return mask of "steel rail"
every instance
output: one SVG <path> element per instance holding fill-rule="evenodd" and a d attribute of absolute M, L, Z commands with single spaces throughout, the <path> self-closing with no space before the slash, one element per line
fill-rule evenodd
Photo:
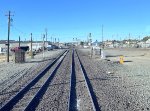
<path fill-rule="evenodd" d="M 36 77 L 22 89 L 11 99 L 3 106 L 1 107 L 0 111 L 8 111 L 12 110 L 13 106 L 15 106 L 19 101 L 20 100 L 24 97 L 24 96 L 31 88 L 33 86 L 41 79 L 52 66 L 66 53 L 67 55 L 68 51 L 65 51 L 60 55 L 51 63 L 46 66 L 45 67 L 44 69 L 40 71 Z"/>
<path fill-rule="evenodd" d="M 74 50 L 72 50 L 72 63 L 71 68 L 70 81 L 70 89 L 69 96 L 68 109 L 70 111 L 77 111 L 77 106 L 76 95 L 77 97 L 76 92 L 76 88 L 75 90 L 76 85 L 76 81 L 75 68 L 74 54 Z"/>
<path fill-rule="evenodd" d="M 86 85 L 86 86 L 88 90 L 89 95 L 91 99 L 92 105 L 94 111 L 101 111 L 101 110 L 98 103 L 97 99 L 92 86 L 90 81 L 88 77 L 85 69 L 82 63 L 76 50 L 75 51 L 77 55 L 77 57 L 79 61 L 81 69 L 81 71 L 83 75 Z"/>
<path fill-rule="evenodd" d="M 67 52 L 62 59 L 63 60 L 60 60 L 58 64 L 54 70 L 52 72 L 48 78 L 42 86 L 35 95 L 27 106 L 24 111 L 34 111 L 38 105 L 40 101 L 41 97 L 42 98 L 46 91 L 49 86 L 49 85 L 54 77 L 56 73 L 64 59 L 67 54 Z"/>

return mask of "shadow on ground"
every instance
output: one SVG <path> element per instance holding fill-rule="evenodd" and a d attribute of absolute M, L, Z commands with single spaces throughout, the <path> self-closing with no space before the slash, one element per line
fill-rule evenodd
<path fill-rule="evenodd" d="M 47 61 L 51 60 L 55 60 L 57 58 L 52 58 L 54 59 L 47 59 L 39 60 L 27 61 L 24 63 L 37 63 Z"/>

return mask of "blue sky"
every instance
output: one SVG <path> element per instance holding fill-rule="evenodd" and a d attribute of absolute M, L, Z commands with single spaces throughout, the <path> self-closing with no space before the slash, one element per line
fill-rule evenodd
<path fill-rule="evenodd" d="M 129 32 L 132 38 L 137 38 L 135 39 L 141 38 L 146 35 L 150 35 L 150 10 L 149 6 L 150 2 L 149 0 L 0 0 L 0 39 L 7 39 L 7 20 L 8 22 L 7 16 L 5 16 L 8 12 L 10 10 L 14 16 L 12 17 L 13 19 L 11 30 L 10 39 L 14 39 L 17 40 L 20 35 L 22 40 L 29 40 L 31 31 L 33 34 L 33 40 L 41 40 L 43 32 L 44 34 L 47 27 L 48 33 L 48 41 L 51 37 L 55 38 L 59 38 L 63 42 L 72 41 L 74 37 L 82 40 L 87 40 L 88 33 L 92 33 L 92 40 L 94 41 L 96 40 L 101 41 L 102 29 L 102 23 L 104 26 L 104 40 L 109 40 L 116 39 L 120 40 L 129 38 Z"/>

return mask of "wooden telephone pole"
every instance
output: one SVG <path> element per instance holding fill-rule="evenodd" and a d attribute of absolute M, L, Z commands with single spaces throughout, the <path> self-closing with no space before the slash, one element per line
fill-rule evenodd
<path fill-rule="evenodd" d="M 46 41 L 47 43 L 47 28 L 45 28 L 45 33 Z"/>
<path fill-rule="evenodd" d="M 32 37 L 32 32 L 31 35 L 31 58 L 32 60 L 34 58 L 33 54 L 32 43 L 33 42 Z"/>
<path fill-rule="evenodd" d="M 20 35 L 19 37 L 19 48 L 20 46 Z"/>
<path fill-rule="evenodd" d="M 43 36 L 43 60 L 45 55 L 44 54 L 45 47 L 45 43 L 44 38 L 45 40 L 45 33 Z"/>
<path fill-rule="evenodd" d="M 103 24 L 102 27 L 102 49 L 104 49 L 103 37 Z"/>
<path fill-rule="evenodd" d="M 4 15 L 7 16 L 8 16 L 8 38 L 6 46 L 7 44 L 7 62 L 9 62 L 9 49 L 10 45 L 9 41 L 10 35 L 10 25 L 12 18 L 11 20 L 11 16 L 14 16 L 10 14 L 12 13 L 11 12 L 10 10 L 8 15 Z"/>

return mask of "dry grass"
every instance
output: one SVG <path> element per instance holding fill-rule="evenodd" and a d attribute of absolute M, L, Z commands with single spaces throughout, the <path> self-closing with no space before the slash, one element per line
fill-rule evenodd
<path fill-rule="evenodd" d="M 7 60 L 7 56 L 5 55 L 0 55 L 0 62 L 6 62 Z M 9 60 L 12 61 L 13 60 L 13 56 L 9 56 Z"/>

